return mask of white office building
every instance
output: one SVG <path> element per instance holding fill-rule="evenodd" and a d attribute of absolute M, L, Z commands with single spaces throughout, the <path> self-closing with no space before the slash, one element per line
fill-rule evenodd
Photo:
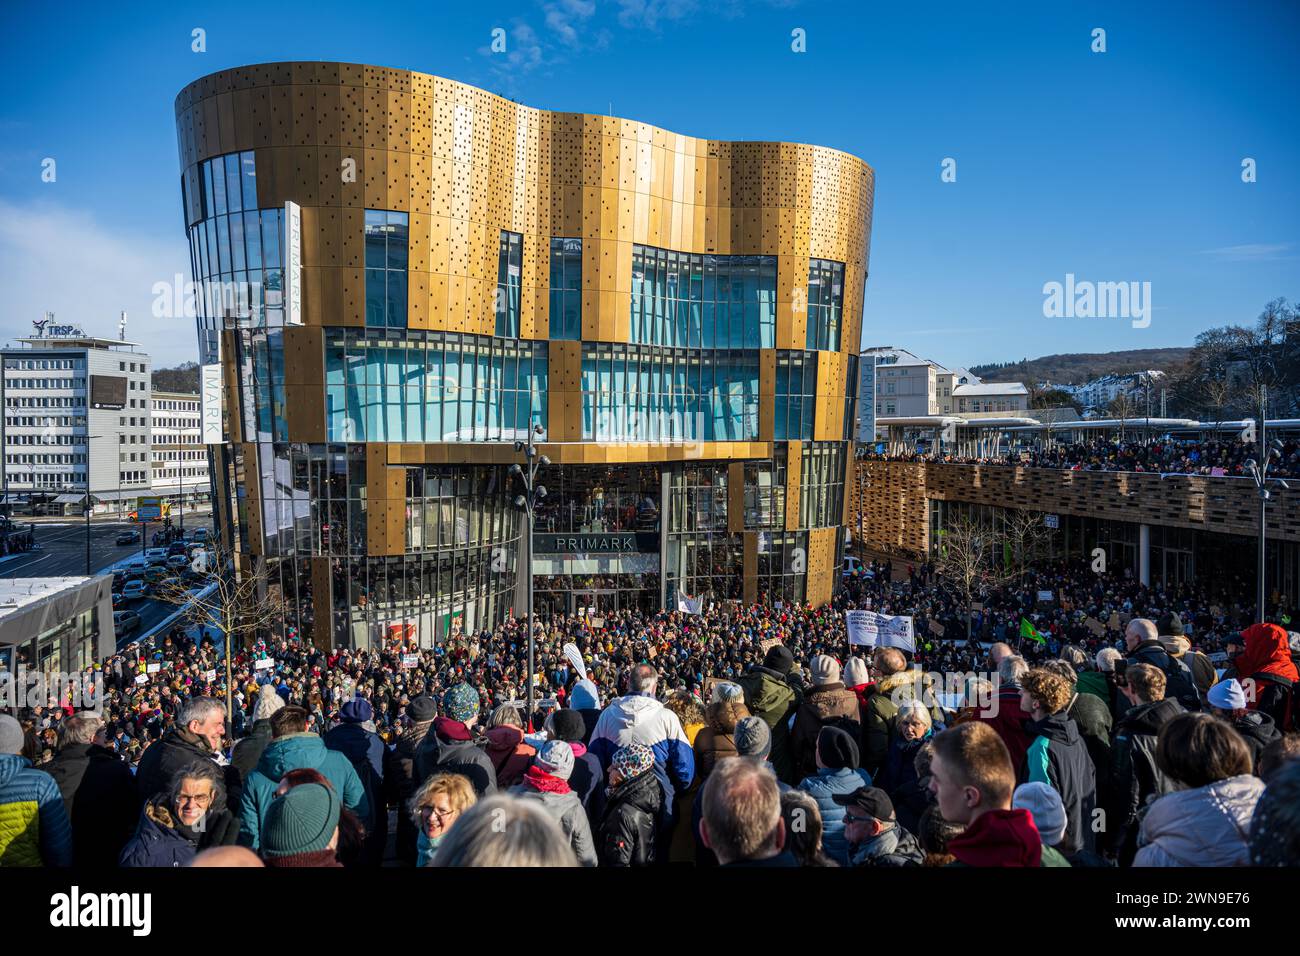
<path fill-rule="evenodd" d="M 152 485 L 153 493 L 179 504 L 182 494 L 186 503 L 207 501 L 211 495 L 207 448 L 202 444 L 201 425 L 201 396 L 197 394 L 164 392 L 152 392 L 151 405 L 151 429 Z"/>
<path fill-rule="evenodd" d="M 151 492 L 150 432 L 150 359 L 135 343 L 91 337 L 73 326 L 50 326 L 48 319 L 37 324 L 37 335 L 19 340 L 19 347 L 2 349 L 3 375 L 0 379 L 0 444 L 4 453 L 0 497 L 8 511 L 80 512 L 88 487 L 98 511 L 133 505 L 136 498 Z"/>

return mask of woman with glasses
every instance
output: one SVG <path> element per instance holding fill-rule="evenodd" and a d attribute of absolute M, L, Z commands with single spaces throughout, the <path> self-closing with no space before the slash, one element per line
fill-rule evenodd
<path fill-rule="evenodd" d="M 417 791 L 411 802 L 411 812 L 419 834 L 417 846 L 417 866 L 428 866 L 437 848 L 459 816 L 476 802 L 476 795 L 468 779 L 460 775 L 443 773 L 430 776 Z"/>

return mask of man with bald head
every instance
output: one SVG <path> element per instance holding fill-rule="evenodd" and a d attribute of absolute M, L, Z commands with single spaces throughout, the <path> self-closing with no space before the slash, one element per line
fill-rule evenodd
<path fill-rule="evenodd" d="M 1159 632 L 1155 623 L 1149 619 L 1135 618 L 1129 622 L 1125 631 L 1126 656 L 1129 666 L 1136 664 L 1148 664 L 1162 671 L 1166 678 L 1166 698 L 1175 698 L 1186 710 L 1195 711 L 1201 708 L 1200 694 L 1190 669 L 1180 660 L 1169 655 L 1159 637 Z"/>
<path fill-rule="evenodd" d="M 1001 642 L 997 642 L 991 645 L 989 652 L 990 669 L 995 672 L 999 669 L 1001 662 L 1005 659 L 1015 655 L 1015 651 L 1007 643 Z"/>
<path fill-rule="evenodd" d="M 238 868 L 243 867 L 264 867 L 264 864 L 257 855 L 244 846 L 227 846 L 213 847 L 202 851 L 194 857 L 189 866 L 194 867 Z"/>

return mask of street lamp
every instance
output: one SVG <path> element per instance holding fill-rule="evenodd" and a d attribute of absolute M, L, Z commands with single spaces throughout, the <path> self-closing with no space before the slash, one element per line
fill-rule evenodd
<path fill-rule="evenodd" d="M 1266 541 L 1268 537 L 1269 483 L 1289 493 L 1292 487 L 1281 479 L 1269 479 L 1269 464 L 1273 458 L 1282 458 L 1282 443 L 1275 438 L 1268 447 L 1264 445 L 1264 419 L 1260 418 L 1260 438 L 1261 456 L 1265 464 L 1257 464 L 1253 458 L 1245 464 L 1245 469 L 1251 476 L 1260 495 L 1260 555 L 1256 572 L 1257 601 L 1258 607 L 1255 614 L 1256 624 L 1264 624 L 1265 591 L 1264 576 Z"/>
<path fill-rule="evenodd" d="M 90 521 L 93 499 L 91 493 L 91 441 L 105 436 L 97 435 L 86 435 L 86 482 L 84 506 L 85 524 L 85 565 L 87 578 L 91 575 L 91 568 Z"/>
<path fill-rule="evenodd" d="M 536 484 L 535 479 L 539 467 L 550 465 L 549 457 L 539 454 L 533 436 L 542 434 L 543 429 L 540 423 L 529 428 L 526 442 L 515 440 L 515 452 L 523 452 L 526 460 L 523 467 L 517 463 L 510 465 L 509 474 L 520 478 L 525 493 L 516 497 L 513 504 L 525 511 L 527 528 L 527 564 L 524 570 L 527 583 L 526 595 L 527 659 L 528 673 L 526 679 L 527 720 L 531 732 L 534 710 L 535 642 L 533 624 L 533 610 L 534 604 L 532 567 L 535 506 L 548 495 L 545 487 Z"/>

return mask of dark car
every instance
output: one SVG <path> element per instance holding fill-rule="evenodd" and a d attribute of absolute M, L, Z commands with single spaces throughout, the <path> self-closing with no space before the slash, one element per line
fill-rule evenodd
<path fill-rule="evenodd" d="M 182 541 L 175 541 L 168 546 L 167 550 L 169 556 L 176 555 L 188 555 L 188 547 L 186 543 Z"/>
<path fill-rule="evenodd" d="M 126 600 L 121 590 L 116 590 L 111 592 L 112 603 L 112 607 L 115 611 L 124 607 Z"/>
<path fill-rule="evenodd" d="M 115 538 L 115 545 L 120 546 L 135 544 L 139 542 L 139 531 L 124 531 L 117 534 Z"/>

